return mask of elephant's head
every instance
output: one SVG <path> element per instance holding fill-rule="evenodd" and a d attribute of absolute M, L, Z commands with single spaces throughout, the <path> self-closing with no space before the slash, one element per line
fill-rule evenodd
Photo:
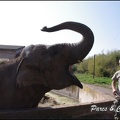
<path fill-rule="evenodd" d="M 83 35 L 83 39 L 78 43 L 74 44 L 58 44 L 49 46 L 43 45 L 32 45 L 29 47 L 24 49 L 22 53 L 21 54 L 21 61 L 18 67 L 17 80 L 17 84 L 19 87 L 31 85 L 35 84 L 39 84 L 46 87 L 50 89 L 61 89 L 67 87 L 71 85 L 76 85 L 81 88 L 83 88 L 82 84 L 80 82 L 70 70 L 70 66 L 83 60 L 92 48 L 94 41 L 94 37 L 93 33 L 90 28 L 83 24 L 75 22 L 65 22 L 63 23 L 50 28 L 44 27 L 43 27 L 42 31 L 51 32 L 57 31 L 60 30 L 67 29 L 75 31 Z"/>

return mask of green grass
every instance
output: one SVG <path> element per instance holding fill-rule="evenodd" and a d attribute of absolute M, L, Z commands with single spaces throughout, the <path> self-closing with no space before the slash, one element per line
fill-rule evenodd
<path fill-rule="evenodd" d="M 112 81 L 111 78 L 105 77 L 96 77 L 95 75 L 93 79 L 93 75 L 87 74 L 85 74 L 75 73 L 75 75 L 81 82 L 89 84 L 93 84 L 103 86 L 110 86 Z"/>

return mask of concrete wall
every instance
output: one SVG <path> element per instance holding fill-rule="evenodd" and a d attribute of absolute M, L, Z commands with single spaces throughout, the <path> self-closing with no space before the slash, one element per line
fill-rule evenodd
<path fill-rule="evenodd" d="M 84 83 L 84 88 L 83 89 L 79 89 L 79 99 L 80 103 L 91 102 L 99 101 L 106 100 L 114 100 L 114 97 L 112 95 L 112 90 L 110 89 L 107 90 L 111 91 L 111 95 L 110 93 L 108 94 L 107 94 L 104 92 L 97 89 L 97 86 L 96 89 L 91 87 L 92 86 L 86 85 Z"/>
<path fill-rule="evenodd" d="M 79 88 L 78 87 L 73 85 L 73 86 L 68 87 L 64 89 L 58 90 L 52 90 L 52 92 L 66 96 L 76 100 L 79 100 Z"/>
<path fill-rule="evenodd" d="M 104 92 L 98 89 L 96 88 L 98 87 L 94 88 L 93 86 L 87 85 L 82 83 L 84 87 L 82 88 L 84 89 L 81 89 L 76 86 L 71 86 L 64 89 L 58 90 L 53 90 L 53 92 L 67 96 L 73 99 L 79 100 L 80 102 L 81 103 L 92 102 L 104 100 L 114 100 L 114 96 L 113 98 L 111 89 L 109 90 L 108 88 L 109 94 L 107 94 Z M 102 89 L 104 89 L 103 87 Z"/>

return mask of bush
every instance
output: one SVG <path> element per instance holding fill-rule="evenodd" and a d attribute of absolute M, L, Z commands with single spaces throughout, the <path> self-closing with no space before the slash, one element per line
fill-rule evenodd
<path fill-rule="evenodd" d="M 90 57 L 86 59 L 82 62 L 81 63 L 76 65 L 76 70 L 74 70 L 80 73 L 83 73 L 94 74 L 99 77 L 111 77 L 115 72 L 116 71 L 119 69 L 120 69 L 119 65 L 118 67 L 119 63 L 120 55 L 120 50 L 116 51 L 118 50 L 113 50 L 115 51 L 108 51 L 107 54 L 101 53 L 103 54 L 99 54 L 95 56 L 95 60 L 94 62 L 94 57 Z M 95 66 L 95 71 L 94 69 Z M 95 65 L 94 63 L 95 61 Z"/>

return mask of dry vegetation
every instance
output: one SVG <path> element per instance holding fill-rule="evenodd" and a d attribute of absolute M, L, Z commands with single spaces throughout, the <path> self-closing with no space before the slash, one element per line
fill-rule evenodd
<path fill-rule="evenodd" d="M 10 60 L 8 59 L 0 58 L 0 64 L 4 63 Z"/>
<path fill-rule="evenodd" d="M 63 106 L 74 105 L 79 104 L 79 101 L 74 100 L 64 96 L 55 94 L 51 92 L 46 93 L 45 95 L 41 100 L 39 104 L 39 107 L 53 107 L 62 106 L 65 105 Z"/>

